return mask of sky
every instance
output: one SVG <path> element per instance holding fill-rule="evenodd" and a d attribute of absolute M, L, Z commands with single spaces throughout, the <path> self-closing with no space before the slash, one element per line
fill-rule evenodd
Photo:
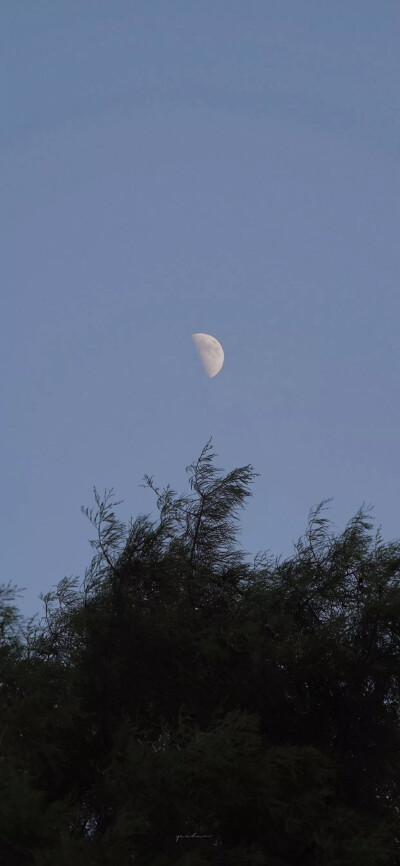
<path fill-rule="evenodd" d="M 97 534 L 80 507 L 95 508 L 94 492 L 113 488 L 117 518 L 127 523 L 143 512 L 157 518 L 156 497 L 141 486 L 145 472 L 162 488 L 169 484 L 180 494 L 189 490 L 186 469 L 212 435 L 216 466 L 228 470 L 251 463 L 259 474 L 240 520 L 239 544 L 253 557 L 260 551 L 287 559 L 306 530 L 310 509 L 327 498 L 331 530 L 339 534 L 364 503 L 386 542 L 400 538 L 399 378 L 400 168 L 400 7 L 397 0 L 334 2 L 283 0 L 135 0 L 69 2 L 4 0 L 0 12 L 1 422 L 0 582 L 25 588 L 15 603 L 26 617 L 43 611 L 39 595 L 53 589 L 64 576 L 82 579 L 94 553 L 89 543 Z M 221 342 L 226 358 L 220 374 L 207 378 L 191 337 L 196 331 L 211 334 Z"/>

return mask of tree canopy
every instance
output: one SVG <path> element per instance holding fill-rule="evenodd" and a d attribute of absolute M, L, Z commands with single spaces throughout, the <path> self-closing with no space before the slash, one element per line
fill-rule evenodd
<path fill-rule="evenodd" d="M 321 516 L 328 499 L 310 511 L 305 537 L 299 539 L 293 557 L 283 561 L 260 553 L 250 562 L 238 544 L 239 516 L 257 474 L 250 464 L 225 474 L 214 466 L 215 454 L 209 439 L 197 460 L 188 467 L 190 492 L 179 496 L 169 486 L 161 492 L 147 474 L 144 485 L 156 495 L 158 519 L 141 514 L 127 527 L 117 520 L 111 489 L 102 500 L 94 487 L 97 510 L 82 509 L 96 529 L 95 554 L 83 578 L 63 578 L 53 591 L 42 595 L 43 617 L 22 618 L 14 604 L 17 588 L 0 587 L 0 862 L 12 866 L 102 866 L 108 864 L 148 866 L 243 866 L 298 866 L 377 866 L 400 863 L 400 734 L 399 724 L 400 588 L 400 542 L 383 543 L 380 529 L 371 536 L 372 522 L 363 506 L 340 535 L 328 532 L 329 519 Z"/>

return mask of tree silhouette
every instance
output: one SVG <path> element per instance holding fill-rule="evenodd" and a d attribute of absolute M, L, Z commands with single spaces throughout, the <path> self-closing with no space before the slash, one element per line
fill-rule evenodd
<path fill-rule="evenodd" d="M 54 591 L 41 596 L 45 616 L 23 621 L 13 603 L 15 591 L 4 587 L 0 598 L 0 863 L 38 866 L 108 864 L 150 866 L 209 864 L 288 866 L 400 864 L 399 769 L 400 541 L 384 545 L 379 529 L 372 545 L 371 523 L 362 507 L 339 537 L 327 532 L 328 519 L 320 516 L 327 499 L 311 511 L 304 539 L 299 539 L 294 556 L 284 562 L 260 553 L 251 564 L 237 544 L 238 518 L 256 474 L 250 464 L 221 475 L 209 439 L 196 462 L 188 466 L 190 493 L 179 496 L 169 486 L 161 492 L 146 474 L 144 482 L 157 495 L 158 520 L 140 514 L 127 528 L 116 519 L 110 490 L 102 500 L 94 488 L 97 511 L 82 509 L 98 531 L 91 543 L 96 552 L 80 586 L 77 578 L 63 578 Z"/>

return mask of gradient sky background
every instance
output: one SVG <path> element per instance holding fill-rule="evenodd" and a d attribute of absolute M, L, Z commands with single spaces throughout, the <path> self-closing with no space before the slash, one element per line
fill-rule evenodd
<path fill-rule="evenodd" d="M 26 616 L 43 610 L 39 597 L 65 576 L 83 576 L 94 552 L 88 543 L 96 534 L 80 506 L 95 507 L 93 491 L 114 487 L 118 519 L 128 522 L 142 512 L 157 516 L 155 495 L 139 486 L 147 472 L 159 486 L 187 491 L 186 465 L 195 460 L 211 434 L 218 465 L 227 471 L 250 462 L 260 474 L 242 517 L 240 543 L 253 556 L 261 550 L 288 558 L 306 529 L 309 510 L 323 499 L 334 497 L 324 515 L 333 521 L 332 531 L 341 532 L 363 503 L 373 505 L 374 533 L 380 524 L 385 542 L 400 537 L 399 381 L 400 259 L 400 6 L 397 0 L 334 2 L 286 0 L 138 0 L 69 2 L 6 0 L 0 9 L 1 165 L 1 510 L 0 581 L 27 588 L 17 605 Z M 206 377 L 190 335 L 199 331 L 217 336 L 225 350 L 225 367 L 213 380 Z"/>

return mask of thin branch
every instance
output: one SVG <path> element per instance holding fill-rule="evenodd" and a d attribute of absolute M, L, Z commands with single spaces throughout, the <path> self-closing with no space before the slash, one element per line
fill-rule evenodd
<path fill-rule="evenodd" d="M 203 514 L 205 497 L 201 495 L 201 504 L 200 509 L 197 520 L 194 534 L 190 557 L 190 565 L 193 565 L 194 554 L 197 542 L 198 534 L 200 529 L 201 519 Z"/>

